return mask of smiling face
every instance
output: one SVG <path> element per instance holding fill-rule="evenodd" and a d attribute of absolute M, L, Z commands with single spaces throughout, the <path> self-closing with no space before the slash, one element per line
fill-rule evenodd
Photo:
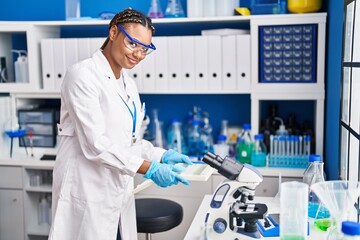
<path fill-rule="evenodd" d="M 103 49 L 103 53 L 109 62 L 112 69 L 116 78 L 120 78 L 120 72 L 122 68 L 130 69 L 132 68 L 147 56 L 138 49 L 133 50 L 126 45 L 126 40 L 128 40 L 125 34 L 115 25 L 110 28 L 109 37 L 109 41 L 105 48 Z M 150 45 L 152 38 L 152 31 L 148 28 L 140 24 L 136 23 L 127 23 L 123 25 L 123 27 L 127 34 L 138 41 L 146 45 Z"/>

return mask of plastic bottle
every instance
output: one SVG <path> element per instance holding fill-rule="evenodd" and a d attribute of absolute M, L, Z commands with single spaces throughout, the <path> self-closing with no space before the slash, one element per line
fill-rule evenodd
<path fill-rule="evenodd" d="M 251 155 L 253 147 L 253 140 L 251 130 L 251 125 L 249 124 L 244 124 L 243 127 L 243 129 L 238 139 L 237 158 L 237 160 L 241 163 L 246 163 L 251 164 Z"/>
<path fill-rule="evenodd" d="M 176 18 L 185 17 L 185 15 L 182 7 L 181 2 L 180 0 L 168 0 L 167 9 L 166 7 L 165 13 L 165 17 L 168 18 Z"/>
<path fill-rule="evenodd" d="M 202 149 L 200 149 L 202 155 L 209 151 L 212 152 L 214 151 L 213 146 L 212 127 L 210 123 L 209 116 L 210 115 L 206 112 L 204 112 L 203 115 L 203 123 L 204 123 L 203 127 L 200 128 L 200 134 L 201 142 L 204 144 Z"/>
<path fill-rule="evenodd" d="M 344 235 L 342 239 L 340 240 L 360 240 L 360 224 L 356 222 L 349 221 L 345 221 L 341 223 L 343 224 L 342 225 L 341 230 Z"/>
<path fill-rule="evenodd" d="M 12 52 L 14 52 L 18 54 L 17 60 L 16 60 L 14 64 L 15 72 L 15 81 L 21 83 L 28 83 L 29 81 L 28 67 L 27 52 L 24 50 L 12 50 Z"/>
<path fill-rule="evenodd" d="M 267 151 L 266 146 L 263 140 L 264 138 L 263 134 L 256 134 L 254 138 L 255 138 L 254 146 L 253 149 L 251 157 L 251 163 L 253 166 L 257 166 L 261 167 L 266 166 L 266 155 Z"/>
<path fill-rule="evenodd" d="M 167 135 L 167 142 L 169 146 L 169 148 L 173 149 L 179 152 L 179 153 L 183 153 L 183 140 L 181 130 L 181 123 L 178 119 L 174 118 L 173 120 L 172 118 L 171 124 L 168 130 Z"/>
<path fill-rule="evenodd" d="M 229 146 L 226 142 L 227 137 L 224 135 L 220 134 L 218 137 L 217 142 L 218 143 L 214 145 L 214 150 L 215 154 L 216 154 L 223 158 L 229 155 Z"/>
<path fill-rule="evenodd" d="M 226 138 L 226 142 L 228 141 L 227 136 L 228 138 L 228 120 L 222 120 L 221 123 L 221 128 L 219 136 L 220 135 L 224 135 Z"/>
<path fill-rule="evenodd" d="M 49 209 L 50 209 L 48 201 L 47 201 L 46 197 L 42 197 L 40 200 L 38 207 L 38 221 L 39 225 L 48 225 L 49 223 Z"/>
<path fill-rule="evenodd" d="M 191 127 L 189 128 L 188 137 L 188 155 L 197 156 L 199 156 L 201 153 L 202 143 L 201 145 L 200 130 L 200 121 L 196 120 L 193 120 L 192 123 Z"/>
<path fill-rule="evenodd" d="M 309 189 L 313 184 L 325 181 L 324 179 L 323 168 L 323 163 L 321 160 L 321 156 L 319 155 L 310 155 L 309 158 L 309 164 L 307 168 L 304 173 L 303 180 L 303 182 L 309 185 Z M 308 211 L 308 216 L 312 218 L 316 218 L 320 220 L 320 219 L 329 217 L 329 212 L 322 206 L 321 205 L 319 200 L 317 196 L 311 191 L 309 192 Z M 321 214 L 323 215 L 317 215 L 319 208 L 320 206 L 322 211 Z M 318 224 L 326 224 L 327 226 L 327 223 L 321 223 L 319 220 Z M 321 226 L 317 226 L 321 229 L 323 227 Z"/>
<path fill-rule="evenodd" d="M 162 13 L 161 6 L 159 0 L 152 0 L 151 3 L 151 5 L 148 12 L 147 16 L 151 18 L 163 18 L 164 16 L 163 11 Z"/>

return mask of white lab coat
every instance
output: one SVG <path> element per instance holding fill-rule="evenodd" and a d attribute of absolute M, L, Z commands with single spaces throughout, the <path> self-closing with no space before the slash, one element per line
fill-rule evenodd
<path fill-rule="evenodd" d="M 145 114 L 142 110 L 139 94 L 134 81 L 123 70 L 122 73 L 126 87 L 126 91 L 117 85 L 121 80 L 116 80 L 109 63 L 99 49 L 92 57 L 72 66 L 66 74 L 61 90 L 61 116 L 58 131 L 61 138 L 53 173 L 52 206 L 52 224 L 49 236 L 49 240 L 115 240 L 119 221 L 121 226 L 122 240 L 137 240 L 134 196 L 132 192 L 134 187 L 133 178 L 144 159 L 155 160 L 159 161 L 165 150 L 154 147 L 147 141 L 139 139 L 132 144 L 133 119 L 127 107 L 120 96 L 126 101 L 127 99 L 126 92 L 129 96 L 128 105 L 133 113 L 132 101 L 134 101 L 137 113 L 136 126 L 136 136 L 139 135 L 142 120 Z"/>

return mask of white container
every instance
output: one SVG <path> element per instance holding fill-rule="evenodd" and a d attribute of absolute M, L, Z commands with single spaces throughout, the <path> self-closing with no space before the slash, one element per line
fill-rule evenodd
<path fill-rule="evenodd" d="M 205 17 L 209 17 L 216 16 L 216 9 L 215 2 L 218 0 L 206 0 L 206 4 L 204 1 L 203 6 L 203 16 Z"/>
<path fill-rule="evenodd" d="M 216 0 L 215 3 L 216 12 L 216 16 L 233 16 L 234 14 L 234 9 L 239 6 L 239 0 Z"/>
<path fill-rule="evenodd" d="M 285 182 L 281 184 L 280 203 L 280 220 L 281 218 L 280 237 L 281 239 L 285 239 L 293 237 L 297 239 L 307 239 L 308 219 L 308 185 L 300 182 L 293 181 L 291 182 Z"/>
<path fill-rule="evenodd" d="M 18 83 L 28 83 L 29 81 L 28 66 L 28 62 L 25 50 L 12 50 L 12 52 L 14 52 L 18 54 L 17 60 L 16 60 L 14 64 L 15 72 L 15 81 Z"/>
<path fill-rule="evenodd" d="M 204 1 L 209 1 L 207 0 L 187 0 L 187 17 L 203 17 L 203 7 Z"/>
<path fill-rule="evenodd" d="M 48 202 L 46 198 L 47 197 L 42 197 L 39 203 L 38 210 L 38 221 L 39 225 L 49 225 L 49 211 L 50 207 Z"/>

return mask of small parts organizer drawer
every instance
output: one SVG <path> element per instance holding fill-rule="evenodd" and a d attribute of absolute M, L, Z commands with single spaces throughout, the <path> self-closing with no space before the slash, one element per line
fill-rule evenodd
<path fill-rule="evenodd" d="M 316 82 L 317 47 L 317 24 L 306 24 L 304 25 L 288 25 L 266 26 L 259 26 L 259 74 L 261 83 L 272 83 L 276 82 L 287 83 L 312 83 Z"/>
<path fill-rule="evenodd" d="M 56 129 L 57 113 L 55 109 L 34 109 L 30 110 L 18 110 L 19 121 L 21 128 L 26 130 L 26 134 L 24 138 L 26 147 L 31 145 L 29 133 L 32 132 L 33 133 L 32 142 L 32 147 L 54 147 L 56 144 Z M 19 145 L 23 147 L 25 144 L 21 141 L 19 141 Z"/>

